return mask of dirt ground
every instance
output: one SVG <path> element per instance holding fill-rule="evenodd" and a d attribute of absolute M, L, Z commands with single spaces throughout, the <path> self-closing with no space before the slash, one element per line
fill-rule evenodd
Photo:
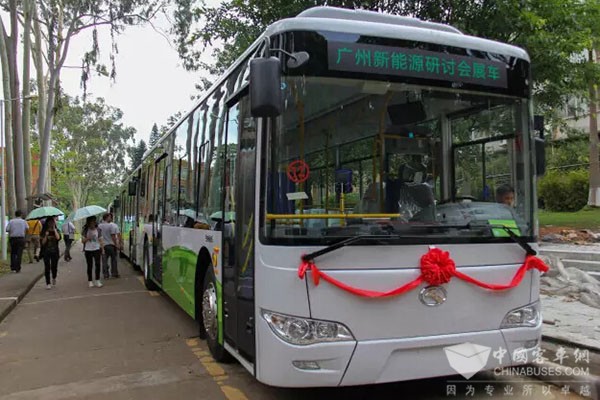
<path fill-rule="evenodd" d="M 556 242 L 576 244 L 598 243 L 600 240 L 600 234 L 591 231 L 586 229 L 579 230 L 567 227 L 553 226 L 540 226 L 539 231 L 539 237 L 542 242 Z"/>

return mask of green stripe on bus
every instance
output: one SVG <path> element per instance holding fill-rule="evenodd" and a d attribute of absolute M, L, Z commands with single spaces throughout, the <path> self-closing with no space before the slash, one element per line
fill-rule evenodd
<path fill-rule="evenodd" d="M 195 286 L 195 272 L 198 255 L 194 251 L 182 246 L 174 246 L 165 251 L 163 258 L 163 289 L 177 304 L 181 306 L 186 313 L 193 317 L 195 316 L 195 300 L 194 296 Z"/>

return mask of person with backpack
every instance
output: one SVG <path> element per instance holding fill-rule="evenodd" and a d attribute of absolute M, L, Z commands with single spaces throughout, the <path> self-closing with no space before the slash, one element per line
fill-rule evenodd
<path fill-rule="evenodd" d="M 41 238 L 42 222 L 37 219 L 27 221 L 28 228 L 26 234 L 26 247 L 30 264 L 35 258 L 35 261 L 39 261 L 38 252 L 41 247 Z"/>
<path fill-rule="evenodd" d="M 86 223 L 82 230 L 82 239 L 87 266 L 88 286 L 91 288 L 95 287 L 99 288 L 103 286 L 103 285 L 100 279 L 101 257 L 104 251 L 104 247 L 100 230 L 98 227 L 96 216 L 91 216 L 87 218 Z M 93 279 L 92 270 L 95 266 L 95 282 Z"/>
<path fill-rule="evenodd" d="M 40 253 L 44 262 L 45 270 L 46 289 L 50 289 L 54 286 L 56 286 L 57 270 L 60 251 L 59 250 L 59 241 L 62 239 L 54 217 L 48 217 L 40 233 L 41 241 L 41 246 Z"/>

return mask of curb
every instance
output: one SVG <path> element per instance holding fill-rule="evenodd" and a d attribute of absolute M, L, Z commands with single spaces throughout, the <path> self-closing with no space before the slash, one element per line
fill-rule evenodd
<path fill-rule="evenodd" d="M 23 299 L 35 285 L 38 281 L 45 273 L 41 272 L 36 274 L 30 283 L 26 287 L 21 290 L 16 298 L 10 298 L 13 300 L 7 308 L 0 310 L 0 322 L 2 322 Z"/>
<path fill-rule="evenodd" d="M 542 346 L 544 342 L 546 342 L 573 347 L 576 347 L 582 349 L 586 349 L 592 352 L 600 353 L 600 348 L 592 345 L 588 345 L 581 343 L 570 341 L 569 340 L 555 337 L 542 334 Z"/>

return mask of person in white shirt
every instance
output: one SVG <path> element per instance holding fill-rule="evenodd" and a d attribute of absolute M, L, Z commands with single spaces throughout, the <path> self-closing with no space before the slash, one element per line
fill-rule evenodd
<path fill-rule="evenodd" d="M 74 236 L 76 231 L 74 224 L 68 219 L 64 221 L 62 228 L 62 232 L 64 239 L 65 243 L 65 247 L 64 260 L 68 262 L 72 260 L 70 253 L 70 249 L 74 240 Z"/>
<path fill-rule="evenodd" d="M 23 251 L 27 240 L 25 238 L 28 226 L 24 219 L 22 217 L 22 212 L 18 209 L 15 213 L 15 218 L 9 221 L 8 225 L 6 227 L 6 232 L 8 232 L 9 236 L 11 259 L 10 267 L 12 272 L 18 273 L 21 269 L 21 263 Z"/>
<path fill-rule="evenodd" d="M 100 279 L 100 264 L 101 256 L 104 252 L 103 243 L 100 231 L 97 225 L 97 221 L 95 215 L 87 218 L 86 223 L 82 231 L 82 238 L 87 266 L 88 286 L 91 288 L 95 286 L 99 288 L 103 286 L 103 285 Z M 95 281 L 93 280 L 92 269 L 95 262 Z"/>
<path fill-rule="evenodd" d="M 117 261 L 117 256 L 119 252 L 120 245 L 119 234 L 119 228 L 113 221 L 113 217 L 112 213 L 107 213 L 103 215 L 103 221 L 97 226 L 99 227 L 104 245 L 104 252 L 102 258 L 103 271 L 104 279 L 108 279 L 110 277 L 115 278 L 119 277 Z M 109 269 L 109 264 L 108 260 L 110 257 L 111 261 L 110 272 Z"/>

